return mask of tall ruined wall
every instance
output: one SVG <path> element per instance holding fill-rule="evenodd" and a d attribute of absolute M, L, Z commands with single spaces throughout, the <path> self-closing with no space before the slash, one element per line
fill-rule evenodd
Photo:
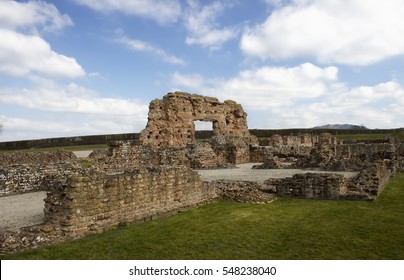
<path fill-rule="evenodd" d="M 99 174 L 83 176 L 73 176 L 65 183 L 58 185 L 56 189 L 49 193 L 45 201 L 45 222 L 57 228 L 61 228 L 65 235 L 77 237 L 92 233 L 98 233 L 115 227 L 123 223 L 129 223 L 167 214 L 171 212 L 205 203 L 217 197 L 216 192 L 211 188 L 204 186 L 197 173 L 190 169 L 178 167 L 162 167 L 151 169 L 141 169 L 126 173 L 110 176 Z"/>
<path fill-rule="evenodd" d="M 214 135 L 221 135 L 242 136 L 246 137 L 251 136 L 247 128 L 246 114 L 241 105 L 233 101 L 228 100 L 222 103 L 216 98 L 208 97 L 181 92 L 177 92 L 167 94 L 161 99 L 154 100 L 150 103 L 147 127 L 141 132 L 140 139 L 140 143 L 154 147 L 184 147 L 188 144 L 195 144 L 195 128 L 194 121 L 205 121 L 212 122 Z"/>

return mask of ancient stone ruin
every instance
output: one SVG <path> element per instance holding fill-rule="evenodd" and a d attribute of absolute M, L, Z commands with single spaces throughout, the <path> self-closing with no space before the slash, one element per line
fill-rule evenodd
<path fill-rule="evenodd" d="M 397 139 L 389 138 L 373 141 L 338 141 L 332 134 L 283 136 L 276 135 L 260 141 L 248 131 L 246 115 L 241 105 L 233 101 L 220 102 L 215 98 L 179 92 L 174 92 L 151 102 L 147 126 L 141 133 L 140 141 L 121 141 L 109 143 L 109 149 L 94 151 L 87 159 L 79 159 L 71 152 L 63 151 L 39 153 L 22 153 L 0 154 L 0 197 L 36 191 L 45 191 L 44 223 L 15 230 L 0 230 L 0 252 L 20 251 L 108 230 L 124 224 L 148 220 L 175 213 L 220 199 L 231 199 L 239 202 L 266 203 L 277 197 L 288 197 L 312 199 L 337 199 L 374 200 L 383 189 L 391 177 L 404 168 L 404 145 Z M 251 172 L 261 172 L 262 179 L 233 178 L 203 179 L 201 170 L 236 169 L 238 164 L 255 163 Z M 214 134 L 213 138 L 203 141 L 195 141 L 195 124 L 197 120 L 211 122 Z M 269 175 L 271 170 L 288 170 L 290 175 L 276 178 Z"/>
<path fill-rule="evenodd" d="M 214 135 L 219 136 L 251 137 L 247 127 L 246 114 L 241 105 L 231 100 L 227 100 L 222 103 L 216 98 L 181 92 L 168 93 L 163 99 L 156 99 L 151 102 L 149 108 L 148 121 L 146 127 L 141 133 L 140 140 L 142 144 L 160 148 L 171 147 L 184 147 L 189 144 L 195 144 L 195 126 L 194 121 L 201 121 L 212 122 L 213 131 Z"/>

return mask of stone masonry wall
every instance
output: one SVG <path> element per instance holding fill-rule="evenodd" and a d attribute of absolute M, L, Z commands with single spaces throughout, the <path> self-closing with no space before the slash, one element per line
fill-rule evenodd
<path fill-rule="evenodd" d="M 320 145 L 313 149 L 307 161 L 300 162 L 300 166 L 305 167 L 315 167 L 327 170 L 334 170 L 359 171 L 365 168 L 370 163 L 380 160 L 388 159 L 393 161 L 398 166 L 400 158 L 395 144 L 390 142 L 381 141 L 377 142 L 376 141 L 372 143 L 353 143 L 336 145 L 326 144 Z"/>
<path fill-rule="evenodd" d="M 236 164 L 245 163 L 250 161 L 250 137 L 214 136 L 208 141 L 194 144 L 190 144 L 185 147 L 154 148 L 149 146 L 139 145 L 135 142 L 127 141 L 110 142 L 108 151 L 105 152 L 97 151 L 90 155 L 90 159 L 96 163 L 100 169 L 102 169 L 107 173 L 117 173 L 126 170 L 136 168 L 154 167 L 163 165 L 176 166 L 182 166 L 197 169 L 203 169 L 222 168 L 232 166 Z"/>
<path fill-rule="evenodd" d="M 395 174 L 396 169 L 394 167 L 394 163 L 390 160 L 378 160 L 370 164 L 360 172 L 353 182 L 349 188 L 352 194 L 358 193 L 366 193 L 371 199 L 375 199 L 383 190 L 389 181 Z"/>
<path fill-rule="evenodd" d="M 263 182 L 240 181 L 224 180 L 216 180 L 203 183 L 207 186 L 216 189 L 217 192 L 220 198 L 239 202 L 248 203 L 267 203 L 273 201 L 275 198 L 275 194 L 276 190 L 272 187 L 267 185 Z"/>
<path fill-rule="evenodd" d="M 183 209 L 206 203 L 217 197 L 215 190 L 203 185 L 197 173 L 190 169 L 178 167 L 162 167 L 151 169 L 140 169 L 117 175 L 109 175 L 95 174 L 84 176 L 73 176 L 65 183 L 60 184 L 56 189 L 49 193 L 45 201 L 45 221 L 57 228 L 60 227 L 64 234 L 75 238 L 92 233 L 98 233 L 115 227 L 121 224 L 148 219 Z"/>
<path fill-rule="evenodd" d="M 357 176 L 347 179 L 343 175 L 330 173 L 313 173 L 297 174 L 292 177 L 279 179 L 271 179 L 264 182 L 269 186 L 276 189 L 275 193 L 280 196 L 294 197 L 299 198 L 330 199 L 372 200 L 374 200 L 383 190 L 392 176 L 394 176 L 393 162 L 389 160 L 381 160 L 368 164 Z"/>
<path fill-rule="evenodd" d="M 49 186 L 61 178 L 76 172 L 79 168 L 76 162 L 76 157 L 72 152 L 62 151 L 58 151 L 54 152 L 31 152 L 25 153 L 21 152 L 0 154 L 0 196 L 19 194 L 34 191 L 39 191 L 48 190 Z"/>
<path fill-rule="evenodd" d="M 294 158 L 309 158 L 313 150 L 320 145 L 336 145 L 337 141 L 335 137 L 328 133 L 324 133 L 319 135 L 312 135 L 308 134 L 284 136 L 278 135 L 274 135 L 266 140 L 264 146 L 252 146 L 250 153 L 250 162 L 261 162 L 268 163 L 267 166 L 275 166 L 271 163 L 274 157 L 281 159 Z M 280 164 L 279 168 L 288 168 L 288 166 Z M 296 168 L 293 164 L 290 168 Z M 260 167 L 265 169 L 265 166 Z"/>
<path fill-rule="evenodd" d="M 4 196 L 20 194 L 35 191 L 46 191 L 56 182 L 62 178 L 67 177 L 72 174 L 77 173 L 80 168 L 78 166 L 71 163 L 47 165 L 35 165 L 31 164 L 15 165 L 0 168 L 0 197 Z"/>
<path fill-rule="evenodd" d="M 29 164 L 40 165 L 45 165 L 63 163 L 70 162 L 76 160 L 76 157 L 73 152 L 61 150 L 51 152 L 20 152 L 6 153 L 0 154 L 0 167 L 3 167 L 13 165 Z"/>
<path fill-rule="evenodd" d="M 211 186 L 203 184 L 197 172 L 183 167 L 161 167 L 155 168 L 139 169 L 116 175 L 107 175 L 89 171 L 88 174 L 70 176 L 67 180 L 61 180 L 48 191 L 45 201 L 45 224 L 25 228 L 15 231 L 8 231 L 0 233 L 0 252 L 20 251 L 87 235 L 106 231 L 123 224 L 146 220 L 174 213 L 209 202 L 218 198 L 218 192 Z"/>
<path fill-rule="evenodd" d="M 343 175 L 327 173 L 323 174 L 315 173 L 307 173 L 303 174 L 295 174 L 293 177 L 280 179 L 272 179 L 268 181 L 268 184 L 275 186 L 277 195 L 298 198 L 321 199 L 339 199 L 347 193 L 347 182 Z"/>
<path fill-rule="evenodd" d="M 141 132 L 140 141 L 142 144 L 160 148 L 167 147 L 184 147 L 189 144 L 195 144 L 195 128 L 194 121 L 203 121 L 212 122 L 214 135 L 224 135 L 244 137 L 251 136 L 247 127 L 246 114 L 241 105 L 233 101 L 227 100 L 222 103 L 216 98 L 180 92 L 166 94 L 162 99 L 156 99 L 151 102 L 149 107 L 148 122 L 145 129 Z"/>

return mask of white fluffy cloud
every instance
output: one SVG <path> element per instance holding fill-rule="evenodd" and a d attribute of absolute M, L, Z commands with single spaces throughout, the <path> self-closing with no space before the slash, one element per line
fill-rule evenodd
<path fill-rule="evenodd" d="M 229 7 L 225 2 L 216 1 L 208 5 L 202 6 L 196 0 L 189 0 L 188 3 L 189 8 L 185 16 L 185 26 L 189 33 L 186 39 L 186 43 L 189 45 L 199 45 L 213 49 L 218 49 L 227 41 L 234 38 L 238 35 L 238 31 L 236 28 L 224 27 L 219 27 L 216 19 L 223 11 Z"/>
<path fill-rule="evenodd" d="M 25 76 L 29 74 L 37 74 L 55 77 L 65 77 L 74 78 L 84 76 L 85 73 L 81 66 L 77 63 L 76 59 L 59 54 L 52 50 L 50 46 L 45 40 L 38 36 L 34 35 L 27 35 L 10 30 L 0 29 L 0 74 L 5 74 L 19 76 Z"/>
<path fill-rule="evenodd" d="M 287 104 L 291 105 L 301 100 L 317 98 L 325 94 L 331 90 L 331 87 L 338 87 L 338 68 L 332 67 L 321 68 L 309 63 L 305 63 L 298 66 L 290 68 L 282 67 L 263 67 L 252 70 L 241 71 L 236 77 L 226 80 L 218 81 L 211 87 L 207 86 L 209 82 L 200 75 L 196 74 L 186 75 L 175 73 L 172 77 L 172 82 L 174 86 L 195 90 L 201 88 L 221 97 L 236 100 L 251 109 L 256 110 L 265 110 L 283 106 Z"/>
<path fill-rule="evenodd" d="M 177 21 L 181 14 L 181 8 L 180 3 L 176 0 L 169 1 L 161 0 L 138 0 L 134 1 L 122 0 L 75 0 L 78 4 L 86 6 L 100 12 L 106 13 L 113 12 L 121 12 L 128 15 L 132 15 L 139 16 L 150 19 L 162 24 L 164 23 L 168 23 Z"/>
<path fill-rule="evenodd" d="M 175 72 L 171 77 L 171 83 L 175 86 L 179 86 L 188 88 L 192 89 L 196 89 L 201 87 L 204 86 L 205 82 L 206 82 L 202 75 L 198 74 L 186 74 L 186 75 Z"/>
<path fill-rule="evenodd" d="M 139 52 L 143 52 L 151 54 L 156 56 L 160 58 L 164 61 L 168 63 L 180 65 L 184 65 L 186 64 L 184 60 L 180 58 L 173 55 L 169 54 L 164 50 L 149 43 L 141 40 L 133 39 L 128 38 L 124 36 L 122 36 L 116 41 L 118 42 L 125 45 L 126 46 L 131 50 Z"/>
<path fill-rule="evenodd" d="M 39 28 L 42 31 L 51 32 L 63 29 L 65 27 L 74 25 L 69 16 L 60 14 L 56 7 L 52 4 L 40 1 L 33 1 L 22 3 L 16 1 L 4 0 L 0 2 L 0 28 L 2 28 L 14 30 L 20 28 L 26 28 L 31 30 Z"/>
<path fill-rule="evenodd" d="M 252 70 L 241 71 L 237 76 L 229 79 L 216 80 L 214 83 L 198 74 L 187 75 L 175 73 L 172 77 L 172 83 L 175 89 L 183 89 L 203 94 L 215 96 L 221 99 L 232 99 L 242 104 L 249 114 L 249 120 L 250 126 L 260 128 L 309 127 L 331 123 L 345 123 L 364 124 L 371 128 L 386 128 L 402 126 L 402 121 L 404 109 L 404 86 L 395 81 L 390 81 L 373 85 L 350 88 L 338 79 L 338 68 L 333 66 L 327 67 L 318 67 L 308 62 L 295 67 L 263 67 Z"/>
<path fill-rule="evenodd" d="M 75 59 L 58 53 L 52 50 L 51 46 L 38 34 L 41 32 L 51 32 L 58 31 L 68 26 L 72 26 L 73 23 L 69 16 L 60 14 L 55 6 L 41 1 L 31 1 L 23 3 L 7 0 L 5 1 L 0 1 L 0 74 L 13 75 L 13 76 L 26 77 L 32 74 L 37 75 L 44 75 L 50 77 L 60 77 L 75 78 L 84 76 L 85 72 Z"/>
<path fill-rule="evenodd" d="M 111 116 L 134 116 L 138 114 L 144 114 L 144 118 L 147 114 L 147 106 L 135 100 L 99 97 L 97 93 L 91 90 L 78 85 L 73 82 L 64 87 L 49 81 L 46 85 L 33 88 L 0 88 L 0 102 L 4 104 L 17 105 L 31 109 L 43 111 L 70 113 L 99 114 Z"/>
<path fill-rule="evenodd" d="M 0 141 L 11 141 L 31 139 L 36 139 L 60 137 L 70 136 L 93 135 L 124 133 L 138 131 L 145 126 L 145 121 L 141 121 L 131 118 L 109 118 L 101 116 L 86 115 L 84 119 L 83 116 L 70 115 L 66 116 L 56 114 L 45 114 L 46 119 L 34 116 L 29 118 L 22 117 L 2 116 L 0 114 L 0 121 L 4 124 L 3 133 L 0 134 Z"/>
<path fill-rule="evenodd" d="M 290 1 L 269 1 L 278 4 L 265 22 L 245 31 L 240 42 L 242 51 L 247 55 L 264 59 L 286 59 L 300 57 L 313 58 L 322 63 L 336 63 L 352 65 L 366 65 L 377 62 L 386 58 L 404 54 L 404 21 L 402 20 L 404 12 L 404 2 L 400 0 L 381 1 L 377 0 L 364 1 L 360 0 L 344 1 L 322 0 L 294 0 Z"/>
<path fill-rule="evenodd" d="M 0 104 L 16 108 L 23 108 L 25 115 L 30 115 L 29 119 L 23 116 L 14 117 L 12 113 L 0 117 L 0 121 L 4 126 L 4 132 L 0 139 L 3 141 L 12 140 L 63 136 L 116 133 L 139 131 L 145 127 L 147 116 L 148 106 L 136 99 L 108 98 L 99 96 L 96 92 L 73 83 L 66 86 L 61 86 L 51 81 L 47 81 L 32 88 L 0 88 Z"/>

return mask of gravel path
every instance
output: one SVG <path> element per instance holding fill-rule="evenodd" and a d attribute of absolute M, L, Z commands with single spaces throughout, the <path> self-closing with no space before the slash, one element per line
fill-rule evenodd
<path fill-rule="evenodd" d="M 4 197 L 0 197 L 0 231 L 7 230 L 13 230 L 17 229 L 21 227 L 29 226 L 42 223 L 44 218 L 44 212 L 43 214 L 44 204 L 44 199 L 46 196 L 46 192 L 32 192 L 34 193 L 29 193 Z"/>
<path fill-rule="evenodd" d="M 4 197 L 0 197 L 0 231 L 7 230 L 14 230 L 23 227 L 42 223 L 44 218 L 43 210 L 44 208 L 44 199 L 46 196 L 46 192 L 36 192 Z M 328 173 L 330 172 L 311 171 L 300 169 L 251 169 L 251 167 L 257 163 L 239 164 L 237 168 L 229 169 L 205 170 L 197 170 L 203 181 L 209 181 L 223 179 L 232 180 L 255 181 L 263 181 L 272 178 L 279 178 L 292 177 L 294 174 L 310 172 L 321 173 Z M 347 177 L 352 177 L 356 175 L 356 172 L 334 172 L 336 173 L 343 174 Z M 86 156 L 86 153 L 82 153 L 81 156 Z"/>
<path fill-rule="evenodd" d="M 248 163 L 244 164 L 237 165 L 237 168 L 227 169 L 203 170 L 196 170 L 201 176 L 202 181 L 210 181 L 224 179 L 229 180 L 252 181 L 264 181 L 271 178 L 280 178 L 291 177 L 295 174 L 299 174 L 311 172 L 314 173 L 334 173 L 343 174 L 345 177 L 350 178 L 355 176 L 359 173 L 355 172 L 341 172 L 319 171 L 313 171 L 301 169 L 252 169 L 252 166 L 260 163 Z"/>
<path fill-rule="evenodd" d="M 84 150 L 82 151 L 73 151 L 73 152 L 76 156 L 78 158 L 88 158 L 88 156 L 94 151 L 92 150 Z"/>

